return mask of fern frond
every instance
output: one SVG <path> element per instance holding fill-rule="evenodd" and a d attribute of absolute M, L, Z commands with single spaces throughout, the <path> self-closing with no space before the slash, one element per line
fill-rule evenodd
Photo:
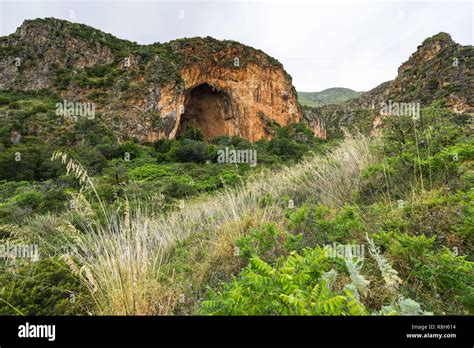
<path fill-rule="evenodd" d="M 319 303 L 320 307 L 324 310 L 324 314 L 331 315 L 339 315 L 343 310 L 344 304 L 345 306 L 346 299 L 344 296 L 340 295 L 333 297 Z"/>
<path fill-rule="evenodd" d="M 275 270 L 268 264 L 264 261 L 257 257 L 253 257 L 250 261 L 253 267 L 264 275 L 269 276 L 273 275 L 275 272 Z"/>
<path fill-rule="evenodd" d="M 311 292 L 311 296 L 310 298 L 312 302 L 316 302 L 318 301 L 320 294 L 321 286 L 319 283 L 315 285 Z"/>

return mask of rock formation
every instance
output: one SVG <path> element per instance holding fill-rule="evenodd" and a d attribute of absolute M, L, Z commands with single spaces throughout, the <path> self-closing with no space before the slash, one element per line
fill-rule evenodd
<path fill-rule="evenodd" d="M 470 108 L 474 106 L 474 92 L 472 83 L 474 79 L 473 72 L 474 64 L 473 47 L 460 45 L 454 42 L 448 33 L 440 33 L 425 40 L 411 56 L 408 60 L 399 67 L 397 76 L 393 81 L 387 82 L 364 94 L 361 98 L 361 103 L 367 107 L 372 104 L 377 105 L 391 98 L 400 102 L 419 102 L 425 107 L 438 98 L 445 98 L 454 110 L 473 112 Z"/>
<path fill-rule="evenodd" d="M 98 116 L 105 120 L 119 140 L 134 138 L 142 142 L 151 142 L 161 138 L 174 138 L 188 125 L 201 128 L 205 137 L 210 138 L 220 135 L 235 135 L 254 141 L 272 136 L 266 131 L 268 122 L 275 122 L 282 126 L 300 121 L 301 115 L 295 90 L 288 75 L 279 62 L 260 51 L 233 41 L 220 41 L 209 37 L 176 40 L 165 44 L 142 45 L 119 39 L 87 26 L 56 19 L 48 18 L 27 21 L 11 35 L 0 38 L 0 89 L 10 89 L 27 91 L 45 89 L 53 91 L 62 99 L 73 102 L 95 102 Z"/>
<path fill-rule="evenodd" d="M 472 46 L 463 46 L 454 42 L 448 33 L 440 33 L 425 40 L 411 56 L 408 60 L 399 67 L 397 76 L 394 80 L 385 82 L 355 99 L 338 105 L 328 105 L 317 108 L 303 108 L 303 119 L 309 119 L 308 123 L 311 128 L 318 128 L 317 134 L 325 134 L 320 125 L 323 120 L 329 137 L 341 135 L 341 128 L 356 129 L 367 134 L 377 135 L 379 128 L 383 127 L 382 105 L 390 101 L 400 103 L 419 103 L 421 107 L 429 106 L 434 100 L 444 98 L 455 112 L 474 116 L 474 75 L 474 50 Z"/>

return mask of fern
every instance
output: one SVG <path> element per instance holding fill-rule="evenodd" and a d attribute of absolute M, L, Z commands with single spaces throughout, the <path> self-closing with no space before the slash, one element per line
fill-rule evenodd
<path fill-rule="evenodd" d="M 336 296 L 320 302 L 319 306 L 322 310 L 321 314 L 332 315 L 339 315 L 343 314 L 345 305 L 346 299 L 344 296 L 338 295 Z"/>
<path fill-rule="evenodd" d="M 348 299 L 347 306 L 349 309 L 349 313 L 352 315 L 365 315 L 368 313 L 366 309 L 362 303 L 359 300 L 358 296 L 357 291 L 351 291 L 350 287 L 346 286 L 344 290 L 346 295 Z M 353 284 L 348 284 L 351 285 Z"/>
<path fill-rule="evenodd" d="M 272 267 L 262 260 L 257 257 L 253 257 L 250 261 L 251 261 L 251 265 L 257 270 L 266 276 L 269 276 L 274 274 L 274 271 Z"/>
<path fill-rule="evenodd" d="M 321 287 L 321 283 L 320 285 L 319 283 L 315 285 L 311 292 L 311 298 L 310 296 L 311 301 L 317 302 L 317 301 L 319 298 Z"/>

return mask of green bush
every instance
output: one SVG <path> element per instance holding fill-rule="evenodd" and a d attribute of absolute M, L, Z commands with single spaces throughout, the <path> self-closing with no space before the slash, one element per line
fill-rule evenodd
<path fill-rule="evenodd" d="M 44 193 L 41 200 L 39 207 L 39 212 L 44 213 L 49 212 L 58 213 L 64 210 L 66 202 L 69 198 L 62 189 L 50 189 Z"/>
<path fill-rule="evenodd" d="M 336 242 L 342 242 L 350 238 L 355 238 L 363 236 L 364 227 L 362 219 L 356 207 L 352 206 L 346 206 L 339 210 L 331 209 L 323 205 L 318 205 L 314 207 L 305 204 L 294 211 L 288 211 L 287 216 L 289 220 L 288 225 L 289 230 L 296 234 L 301 233 L 303 246 L 313 247 L 319 244 L 326 244 Z"/>
<path fill-rule="evenodd" d="M 159 179 L 175 177 L 175 173 L 171 165 L 146 164 L 129 170 L 128 173 L 129 178 L 133 180 L 148 182 L 155 181 Z"/>
<path fill-rule="evenodd" d="M 276 155 L 294 159 L 301 159 L 301 158 L 305 152 L 305 147 L 290 140 L 286 138 L 275 138 L 270 140 L 267 146 L 267 148 L 270 154 L 274 154 Z"/>
<path fill-rule="evenodd" d="M 392 176 L 385 176 L 383 180 L 390 180 L 390 189 L 395 196 L 400 196 L 414 184 L 430 188 L 442 184 L 448 184 L 456 185 L 458 169 L 461 164 L 467 160 L 472 160 L 474 156 L 472 142 L 469 137 L 468 129 L 458 115 L 448 108 L 436 106 L 438 104 L 442 104 L 442 100 L 437 100 L 430 107 L 422 109 L 420 119 L 415 121 L 411 117 L 403 116 L 387 118 L 383 134 L 384 138 L 383 149 L 387 174 L 396 173 Z M 416 179 L 413 184 L 414 174 Z"/>
<path fill-rule="evenodd" d="M 209 159 L 208 152 L 208 146 L 206 143 L 197 141 L 189 140 L 183 141 L 182 146 L 176 149 L 175 153 L 175 157 L 178 162 L 188 162 L 203 163 Z"/>
<path fill-rule="evenodd" d="M 265 224 L 260 228 L 251 228 L 250 233 L 247 235 L 240 238 L 236 241 L 236 245 L 239 249 L 239 256 L 249 260 L 253 257 L 258 257 L 266 261 L 271 261 L 284 254 L 286 254 L 295 247 L 299 240 L 300 236 L 296 236 L 291 234 L 279 231 L 275 225 L 276 224 L 268 223 L 270 224 Z"/>
<path fill-rule="evenodd" d="M 16 203 L 20 208 L 24 208 L 28 207 L 33 209 L 37 208 L 40 204 L 42 200 L 43 196 L 39 192 L 35 192 L 33 191 L 31 192 L 23 193 L 23 194 L 16 196 Z"/>
<path fill-rule="evenodd" d="M 67 266 L 57 258 L 49 258 L 35 262 L 25 261 L 20 263 L 17 267 L 13 268 L 3 269 L 0 273 L 0 284 L 2 284 L 0 291 L 0 315 L 87 315 L 83 306 L 90 300 L 84 295 L 85 291 L 77 279 L 72 276 Z M 5 265 L 1 267 L 9 267 Z"/>
<path fill-rule="evenodd" d="M 204 137 L 202 131 L 198 128 L 194 128 L 190 126 L 186 126 L 183 132 L 179 135 L 178 140 L 182 140 L 186 139 L 196 141 L 204 141 Z"/>
<path fill-rule="evenodd" d="M 400 233 L 391 232 L 374 235 L 374 240 L 383 246 L 392 260 L 394 267 L 398 270 L 401 277 L 406 280 L 402 288 L 411 298 L 430 302 L 431 306 L 439 311 L 462 314 L 474 313 L 474 263 L 467 260 L 467 256 L 455 255 L 452 250 L 436 247 L 436 236 L 428 238 L 424 235 L 416 236 Z"/>
<path fill-rule="evenodd" d="M 202 313 L 216 315 L 360 315 L 367 314 L 365 307 L 357 300 L 349 289 L 342 291 L 332 290 L 334 284 L 329 284 L 327 274 L 332 271 L 324 248 L 316 248 L 314 249 L 305 249 L 303 255 L 293 253 L 280 265 L 273 267 L 256 256 L 250 259 L 250 264 L 243 269 L 238 277 L 223 287 L 222 291 L 211 291 L 208 300 L 202 303 Z"/>
<path fill-rule="evenodd" d="M 144 155 L 144 150 L 141 145 L 139 145 L 131 141 L 126 141 L 118 146 L 118 156 L 122 158 L 125 158 L 126 153 L 130 156 L 130 160 L 135 160 L 133 159 L 139 158 Z"/>
<path fill-rule="evenodd" d="M 23 143 L 11 147 L 0 153 L 0 180 L 4 179 L 12 181 L 20 181 L 24 180 L 28 181 L 43 180 L 59 176 L 63 171 L 59 165 L 49 160 L 52 152 L 42 139 L 31 137 L 25 137 Z"/>
<path fill-rule="evenodd" d="M 166 184 L 162 191 L 162 193 L 169 197 L 178 198 L 183 198 L 192 196 L 197 194 L 197 189 L 192 185 L 177 178 L 173 178 Z"/>

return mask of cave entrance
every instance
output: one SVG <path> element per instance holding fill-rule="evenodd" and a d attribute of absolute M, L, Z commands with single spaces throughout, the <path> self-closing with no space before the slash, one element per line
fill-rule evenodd
<path fill-rule="evenodd" d="M 226 92 L 218 89 L 206 83 L 197 86 L 188 91 L 185 96 L 184 112 L 181 116 L 180 124 L 177 133 L 178 136 L 189 126 L 193 128 L 199 128 L 203 133 L 205 140 L 221 135 L 229 135 L 232 116 L 233 117 L 230 98 Z"/>

